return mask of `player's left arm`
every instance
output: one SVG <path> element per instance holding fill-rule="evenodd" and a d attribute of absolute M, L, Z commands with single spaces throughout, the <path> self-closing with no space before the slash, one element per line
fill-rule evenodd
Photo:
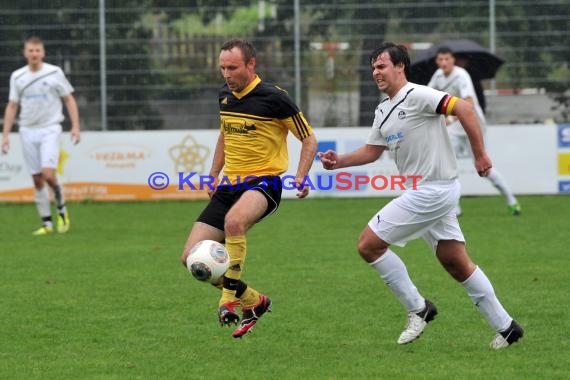
<path fill-rule="evenodd" d="M 283 124 L 296 138 L 302 142 L 302 147 L 300 155 L 299 162 L 295 178 L 295 185 L 298 190 L 297 195 L 298 198 L 305 198 L 309 193 L 309 188 L 306 179 L 315 157 L 317 148 L 317 142 L 313 130 L 301 111 L 297 107 L 288 97 L 283 97 L 280 104 L 285 111 L 281 111 L 290 115 L 281 120 Z"/>
<path fill-rule="evenodd" d="M 309 186 L 306 179 L 315 157 L 317 149 L 317 141 L 311 126 L 304 116 L 303 113 L 287 94 L 286 91 L 276 86 L 277 92 L 275 92 L 272 100 L 275 107 L 276 114 L 281 121 L 282 125 L 290 131 L 296 138 L 302 142 L 302 147 L 295 179 L 295 185 L 298 190 L 297 195 L 298 198 L 305 198 L 309 193 Z"/>
<path fill-rule="evenodd" d="M 297 197 L 301 198 L 305 198 L 309 193 L 309 188 L 308 184 L 304 183 L 305 178 L 307 177 L 315 157 L 317 149 L 317 140 L 314 133 L 312 133 L 308 136 L 302 140 L 302 147 L 300 155 L 299 162 L 295 178 L 295 182 L 298 190 Z"/>
<path fill-rule="evenodd" d="M 80 126 L 79 113 L 77 103 L 73 95 L 70 94 L 62 97 L 64 103 L 67 109 L 70 118 L 71 124 L 71 135 L 72 141 L 76 144 L 80 142 Z"/>
<path fill-rule="evenodd" d="M 485 149 L 483 136 L 479 121 L 472 104 L 465 100 L 454 97 L 456 101 L 450 100 L 451 105 L 446 113 L 457 116 L 469 139 L 472 150 L 475 160 L 475 166 L 477 171 L 480 176 L 486 176 L 491 168 L 492 164 L 490 159 L 487 154 Z"/>

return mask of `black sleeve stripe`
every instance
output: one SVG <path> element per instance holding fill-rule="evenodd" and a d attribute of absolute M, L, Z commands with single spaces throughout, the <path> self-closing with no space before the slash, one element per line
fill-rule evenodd
<path fill-rule="evenodd" d="M 300 136 L 304 138 L 305 137 L 308 135 L 308 132 L 306 127 L 304 123 L 299 114 L 294 115 L 294 117 L 296 123 L 298 126 Z"/>
<path fill-rule="evenodd" d="M 297 128 L 300 137 L 304 138 L 308 136 L 309 132 L 307 126 L 303 121 L 303 120 L 299 114 L 297 114 L 293 116 L 293 120 Z"/>
<path fill-rule="evenodd" d="M 436 108 L 436 113 L 438 114 L 442 114 L 442 112 L 441 111 L 444 104 L 449 96 L 450 95 L 446 95 L 448 94 L 444 95 L 438 104 L 438 106 Z"/>
<path fill-rule="evenodd" d="M 291 115 L 291 120 L 292 120 L 298 135 L 302 135 L 301 134 L 300 126 L 299 126 L 297 121 L 295 117 L 295 115 L 293 115 L 292 117 Z"/>
<path fill-rule="evenodd" d="M 299 137 L 303 138 L 304 136 L 303 132 L 302 127 L 299 122 L 297 118 L 297 115 L 293 115 L 292 118 L 293 121 L 297 131 L 297 133 L 299 136 Z"/>

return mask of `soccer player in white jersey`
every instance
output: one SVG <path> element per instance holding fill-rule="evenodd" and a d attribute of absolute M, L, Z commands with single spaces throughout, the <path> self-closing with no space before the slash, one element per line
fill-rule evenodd
<path fill-rule="evenodd" d="M 489 280 L 480 268 L 472 262 L 466 250 L 465 241 L 454 210 L 460 194 L 460 187 L 457 177 L 456 160 L 444 122 L 444 115 L 458 116 L 469 138 L 474 155 L 475 168 L 481 177 L 487 175 L 492 166 L 485 150 L 482 136 L 475 112 L 468 102 L 443 92 L 407 81 L 410 61 L 406 48 L 392 43 L 383 43 L 372 54 L 370 60 L 374 79 L 380 90 L 388 96 L 376 109 L 374 121 L 366 144 L 355 151 L 341 155 L 331 150 L 318 153 L 324 168 L 329 170 L 361 165 L 376 161 L 386 149 L 392 151 L 400 176 L 421 176 L 415 188 L 408 185 L 405 193 L 390 202 L 372 217 L 359 237 L 358 250 L 362 258 L 374 268 L 408 311 L 407 326 L 398 339 L 399 344 L 409 343 L 417 339 L 437 313 L 435 305 L 423 297 L 411 280 L 403 261 L 390 249 L 390 245 L 404 246 L 408 241 L 421 237 L 426 241 L 442 265 L 465 289 L 477 308 L 497 333 L 489 345 L 496 349 L 507 347 L 523 336 L 523 329 L 506 311 L 497 298 Z"/>
<path fill-rule="evenodd" d="M 479 104 L 471 77 L 465 69 L 456 65 L 454 54 L 450 48 L 443 46 L 438 49 L 436 56 L 436 63 L 438 67 L 428 84 L 428 86 L 461 98 L 472 104 L 478 117 L 483 135 L 485 132 L 486 123 L 484 113 Z M 457 158 L 469 157 L 473 158 L 473 155 L 467 136 L 458 119 L 453 116 L 447 116 L 446 121 L 451 141 L 453 147 Z M 505 198 L 507 203 L 508 211 L 511 215 L 518 216 L 521 212 L 520 206 L 516 198 L 500 172 L 494 166 L 485 178 L 489 180 L 501 193 Z M 462 213 L 459 202 L 456 208 L 456 216 Z"/>
<path fill-rule="evenodd" d="M 66 233 L 70 226 L 69 214 L 66 209 L 62 188 L 58 181 L 56 170 L 59 161 L 60 147 L 61 123 L 64 119 L 62 108 L 62 99 L 65 104 L 71 121 L 71 137 L 74 143 L 80 142 L 80 126 L 78 109 L 75 99 L 72 94 L 73 88 L 59 67 L 43 62 L 45 51 L 43 42 L 39 37 L 33 36 L 26 39 L 23 52 L 28 64 L 13 72 L 10 78 L 9 101 L 5 109 L 2 143 L 2 153 L 7 154 L 10 147 L 10 133 L 19 109 L 21 108 L 18 122 L 25 160 L 33 179 L 35 190 L 35 198 L 38 212 L 42 220 L 42 226 L 34 232 L 34 235 L 46 235 L 54 232 L 47 184 L 52 189 L 57 207 L 57 232 Z"/>

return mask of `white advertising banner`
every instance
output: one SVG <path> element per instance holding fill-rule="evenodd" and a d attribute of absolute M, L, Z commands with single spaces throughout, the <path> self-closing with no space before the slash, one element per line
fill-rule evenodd
<path fill-rule="evenodd" d="M 218 135 L 218 130 L 183 131 L 83 132 L 81 144 L 73 145 L 67 132 L 62 135 L 61 156 L 58 171 L 68 200 L 89 200 L 104 201 L 170 199 L 205 199 L 209 182 L 208 175 Z M 556 125 L 488 126 L 486 138 L 488 149 L 494 166 L 499 169 L 516 194 L 557 194 L 562 187 L 559 182 L 566 156 L 559 151 L 560 136 L 565 136 Z M 319 161 L 315 160 L 309 179 L 313 196 L 353 197 L 358 196 L 393 196 L 401 193 L 395 166 L 387 151 L 377 162 L 364 166 L 334 171 L 325 171 Z M 9 154 L 0 156 L 0 202 L 34 202 L 34 195 L 31 177 L 24 163 L 19 136 L 15 132 L 11 136 L 11 149 Z M 315 130 L 319 143 L 319 150 L 333 149 L 341 153 L 352 151 L 363 144 L 368 134 L 368 128 L 324 128 Z M 458 161 L 462 193 L 466 195 L 499 194 L 488 181 L 479 177 L 475 171 L 471 159 L 465 158 Z M 294 198 L 296 193 L 287 178 L 295 173 L 301 146 L 292 136 L 289 141 L 290 167 L 285 175 L 283 197 Z"/>
<path fill-rule="evenodd" d="M 77 145 L 72 144 L 68 133 L 62 134 L 60 162 L 58 169 L 58 174 L 64 185 L 64 190 L 67 200 L 109 200 L 194 199 L 207 197 L 206 191 L 194 190 L 185 185 L 185 190 L 179 190 L 177 173 L 208 173 L 218 135 L 218 131 L 199 131 L 188 133 L 177 131 L 137 132 L 83 132 L 81 142 Z M 11 149 L 8 155 L 0 156 L 0 201 L 30 202 L 34 201 L 31 177 L 24 164 L 19 136 L 15 134 L 11 137 Z M 193 177 L 187 182 L 192 183 Z"/>
<path fill-rule="evenodd" d="M 495 168 L 499 170 L 515 194 L 552 194 L 558 192 L 557 156 L 557 125 L 506 125 L 488 127 L 485 138 L 488 151 Z M 396 182 L 398 172 L 389 152 L 386 151 L 377 162 L 363 166 L 332 171 L 325 171 L 319 161 L 315 161 L 311 173 L 311 179 L 317 189 L 315 194 L 333 196 L 394 196 L 402 193 Z M 327 128 L 316 130 L 320 151 L 331 149 L 343 154 L 354 150 L 363 145 L 369 133 L 369 128 Z M 484 195 L 499 194 L 489 181 L 478 176 L 470 157 L 458 159 L 459 177 L 464 195 Z M 290 140 L 290 172 L 293 173 L 299 154 L 300 144 Z M 334 184 L 331 190 L 319 190 L 316 181 L 320 179 L 322 185 L 326 185 L 330 182 L 327 176 L 332 176 L 341 180 L 340 184 Z M 377 177 L 373 188 L 372 183 L 356 185 L 356 179 L 358 175 L 360 182 Z M 352 186 L 348 188 L 348 179 L 352 180 Z M 386 189 L 381 189 L 386 184 Z"/>

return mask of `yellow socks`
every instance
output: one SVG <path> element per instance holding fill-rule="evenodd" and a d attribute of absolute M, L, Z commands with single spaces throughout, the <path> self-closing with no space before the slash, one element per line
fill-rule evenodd
<path fill-rule="evenodd" d="M 220 301 L 220 305 L 232 301 L 236 298 L 240 299 L 242 308 L 255 306 L 260 301 L 259 292 L 252 288 L 247 286 L 244 282 L 240 281 L 241 273 L 243 269 L 246 255 L 246 238 L 243 234 L 239 236 L 226 236 L 225 245 L 230 257 L 230 266 L 224 277 L 222 296 Z"/>
<path fill-rule="evenodd" d="M 246 255 L 246 238 L 243 234 L 239 236 L 230 236 L 226 237 L 226 243 L 225 245 L 230 257 L 230 265 L 228 270 L 225 274 L 225 277 L 235 280 L 239 280 L 241 276 L 241 271 L 242 271 Z"/>
<path fill-rule="evenodd" d="M 242 308 L 249 308 L 254 306 L 258 304 L 260 300 L 260 296 L 259 292 L 249 286 L 248 286 L 240 298 Z"/>
<path fill-rule="evenodd" d="M 220 307 L 225 304 L 236 301 L 237 300 L 236 295 L 235 297 L 236 292 L 235 290 L 231 290 L 224 288 L 222 290 L 222 294 L 220 299 L 219 304 Z"/>

